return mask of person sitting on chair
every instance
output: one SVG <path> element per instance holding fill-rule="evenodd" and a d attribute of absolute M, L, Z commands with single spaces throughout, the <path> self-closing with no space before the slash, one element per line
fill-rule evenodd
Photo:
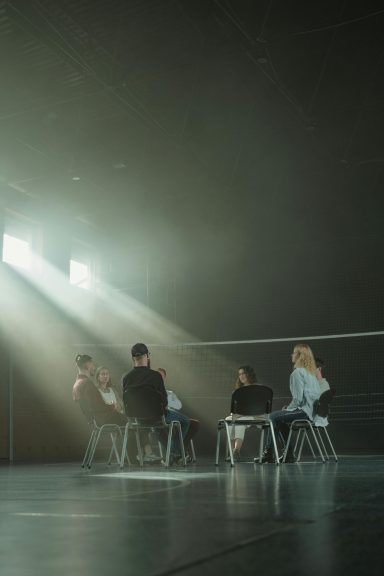
<path fill-rule="evenodd" d="M 325 367 L 325 362 L 320 358 L 316 357 L 315 359 L 316 367 L 316 375 L 318 379 L 320 388 L 320 394 L 330 389 L 330 386 L 328 382 L 324 377 L 323 374 L 323 370 Z"/>
<path fill-rule="evenodd" d="M 131 390 L 139 390 L 146 387 L 153 388 L 159 395 L 160 401 L 163 405 L 165 421 L 169 424 L 172 421 L 176 420 L 180 422 L 181 429 L 184 440 L 189 430 L 189 418 L 178 412 L 168 409 L 168 399 L 163 380 L 160 373 L 150 368 L 150 356 L 149 351 L 146 345 L 142 343 L 137 343 L 132 347 L 131 352 L 134 365 L 133 369 L 123 377 L 123 398 L 126 408 L 129 403 L 129 395 Z M 179 459 L 181 451 L 181 447 L 179 446 L 177 441 L 172 441 L 171 452 L 172 460 L 175 461 Z"/>
<path fill-rule="evenodd" d="M 241 457 L 240 451 L 243 444 L 246 426 L 238 424 L 238 425 L 232 426 L 231 433 L 231 442 L 233 453 L 233 457 L 235 461 L 240 461 Z M 237 380 L 235 384 L 235 389 L 237 389 L 246 386 L 258 384 L 254 369 L 249 365 L 239 366 Z M 243 417 L 237 414 L 232 414 L 225 419 L 232 421 L 234 417 L 238 420 L 251 418 L 249 416 Z M 231 460 L 228 456 L 227 461 Z"/>
<path fill-rule="evenodd" d="M 190 462 L 194 459 L 194 452 L 192 455 L 190 452 L 190 442 L 196 435 L 200 428 L 200 421 L 196 419 L 189 418 L 189 428 L 187 433 L 184 439 L 185 447 L 186 451 L 188 452 L 187 457 L 187 461 Z M 182 407 L 182 403 L 174 391 L 167 389 L 168 405 L 168 410 L 171 411 L 178 412 Z M 161 375 L 163 379 L 164 385 L 167 375 L 167 371 L 163 368 L 157 368 L 158 371 Z"/>
<path fill-rule="evenodd" d="M 323 370 L 325 367 L 324 361 L 320 358 L 316 357 L 315 359 L 317 371 L 316 369 L 316 375 L 318 379 L 320 388 L 320 396 L 326 391 L 330 390 L 330 386 L 327 380 L 323 376 Z M 317 426 L 328 426 L 328 418 L 317 414 L 314 417 L 314 424 Z"/>
<path fill-rule="evenodd" d="M 75 359 L 78 369 L 78 373 L 76 381 L 73 387 L 72 394 L 73 400 L 81 405 L 84 401 L 86 404 L 86 410 L 90 412 L 95 419 L 98 425 L 109 424 L 117 424 L 122 427 L 126 424 L 126 420 L 125 416 L 117 411 L 113 404 L 107 404 L 103 399 L 99 391 L 95 385 L 92 379 L 95 373 L 95 366 L 91 356 L 84 354 L 78 354 Z"/>
<path fill-rule="evenodd" d="M 119 396 L 113 385 L 111 380 L 111 376 L 108 368 L 104 366 L 97 367 L 95 374 L 95 382 L 101 396 L 103 400 L 108 406 L 112 406 L 118 413 L 123 414 L 124 412 L 124 407 L 122 401 Z"/>
<path fill-rule="evenodd" d="M 320 396 L 320 387 L 316 371 L 316 365 L 311 348 L 306 344 L 299 344 L 294 347 L 291 357 L 294 368 L 290 376 L 290 389 L 292 396 L 291 403 L 281 410 L 272 412 L 269 417 L 274 429 L 276 439 L 279 438 L 284 449 L 289 433 L 289 424 L 295 420 L 313 420 L 314 403 Z M 269 433 L 265 451 L 263 455 L 262 462 L 275 462 L 275 456 L 272 446 L 272 435 Z M 286 462 L 291 463 L 295 461 L 293 450 L 290 446 L 286 456 Z"/>

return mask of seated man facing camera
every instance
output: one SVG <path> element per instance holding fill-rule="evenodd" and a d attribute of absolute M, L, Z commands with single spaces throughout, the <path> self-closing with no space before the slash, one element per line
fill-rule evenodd
<path fill-rule="evenodd" d="M 92 414 L 98 425 L 109 424 L 116 424 L 120 426 L 125 426 L 127 420 L 125 416 L 119 412 L 113 404 L 109 405 L 105 403 L 99 391 L 92 380 L 95 373 L 95 366 L 91 356 L 84 354 L 78 354 L 76 357 L 76 364 L 78 368 L 78 373 L 76 381 L 73 387 L 72 396 L 74 401 L 79 403 L 86 412 Z"/>
<path fill-rule="evenodd" d="M 200 421 L 195 419 L 189 418 L 178 411 L 182 408 L 182 403 L 174 391 L 167 389 L 168 404 L 168 408 L 169 412 L 176 412 L 179 416 L 189 420 L 189 427 L 188 432 L 184 438 L 185 447 L 188 453 L 187 456 L 187 462 L 191 462 L 194 457 L 194 451 L 192 455 L 190 452 L 190 442 L 196 435 L 200 428 Z M 165 368 L 157 368 L 158 372 L 162 375 L 164 386 L 167 375 Z"/>

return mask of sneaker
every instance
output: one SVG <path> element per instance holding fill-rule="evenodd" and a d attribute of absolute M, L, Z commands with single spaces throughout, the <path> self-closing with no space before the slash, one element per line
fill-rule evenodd
<path fill-rule="evenodd" d="M 158 455 L 151 453 L 153 454 L 148 454 L 144 456 L 143 460 L 145 461 L 143 462 L 150 463 L 159 462 L 161 459 L 162 458 Z"/>
<path fill-rule="evenodd" d="M 262 455 L 261 462 L 260 461 L 261 464 L 266 463 L 276 463 L 274 451 L 273 452 L 272 448 L 268 448 L 266 449 L 265 449 Z M 257 460 L 258 461 L 259 461 L 258 457 Z"/>
<path fill-rule="evenodd" d="M 233 449 L 233 453 L 232 451 L 233 456 L 233 460 L 236 462 L 241 461 L 241 457 L 240 450 L 236 449 Z M 231 462 L 231 459 L 229 455 L 225 458 L 225 462 Z"/>
<path fill-rule="evenodd" d="M 287 455 L 286 453 L 285 463 L 294 463 L 296 462 L 296 458 L 294 453 L 293 450 L 288 450 Z M 283 453 L 279 459 L 281 463 L 283 463 L 284 453 L 283 451 Z"/>

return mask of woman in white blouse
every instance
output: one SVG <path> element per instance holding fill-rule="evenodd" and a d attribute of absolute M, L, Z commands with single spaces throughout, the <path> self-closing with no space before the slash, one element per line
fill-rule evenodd
<path fill-rule="evenodd" d="M 113 406 L 116 411 L 123 414 L 124 410 L 123 404 L 116 392 L 112 384 L 111 379 L 110 373 L 108 368 L 104 366 L 101 366 L 96 369 L 95 378 L 96 386 L 105 404 Z"/>

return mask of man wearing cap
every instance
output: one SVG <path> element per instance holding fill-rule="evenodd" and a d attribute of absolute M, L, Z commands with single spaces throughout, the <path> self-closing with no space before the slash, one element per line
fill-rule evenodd
<path fill-rule="evenodd" d="M 91 412 L 99 425 L 108 424 L 117 424 L 123 427 L 126 423 L 126 417 L 115 410 L 114 406 L 105 404 L 98 390 L 94 384 L 92 378 L 95 372 L 95 366 L 91 356 L 84 354 L 78 354 L 75 359 L 78 369 L 78 373 L 76 381 L 73 387 L 72 395 L 74 402 L 79 402 L 86 401 L 87 409 Z"/>
<path fill-rule="evenodd" d="M 131 371 L 124 376 L 122 381 L 123 385 L 123 399 L 126 406 L 129 402 L 129 395 L 133 388 L 136 391 L 141 388 L 150 387 L 157 391 L 164 408 L 165 414 L 165 420 L 169 423 L 174 420 L 178 420 L 180 422 L 183 438 L 187 435 L 189 427 L 189 418 L 182 414 L 174 411 L 168 410 L 168 399 L 162 376 L 159 372 L 150 368 L 150 356 L 149 351 L 146 345 L 142 343 L 137 343 L 132 347 L 131 351 L 134 367 Z M 177 458 L 179 447 L 173 443 L 171 449 L 173 458 Z"/>

